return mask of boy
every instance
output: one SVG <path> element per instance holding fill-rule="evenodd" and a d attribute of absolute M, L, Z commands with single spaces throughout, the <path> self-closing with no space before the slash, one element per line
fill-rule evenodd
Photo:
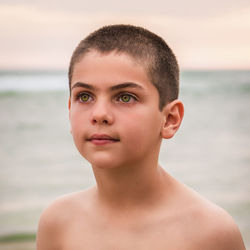
<path fill-rule="evenodd" d="M 91 34 L 80 43 L 72 55 L 69 71 L 70 97 L 69 102 L 69 116 L 74 142 L 81 155 L 91 163 L 96 180 L 96 186 L 84 191 L 64 196 L 58 199 L 44 211 L 41 217 L 37 237 L 37 250 L 129 250 L 168 250 L 186 249 L 199 250 L 238 250 L 245 249 L 239 230 L 229 215 L 222 209 L 202 198 L 196 193 L 173 178 L 158 165 L 158 158 L 162 138 L 168 139 L 174 136 L 181 123 L 184 111 L 183 104 L 178 100 L 179 82 L 179 68 L 174 54 L 165 42 L 158 36 L 142 28 L 128 25 L 114 25 L 104 27 Z"/>

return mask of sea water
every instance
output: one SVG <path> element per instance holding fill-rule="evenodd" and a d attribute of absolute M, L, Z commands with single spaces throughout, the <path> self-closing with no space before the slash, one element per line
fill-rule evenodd
<path fill-rule="evenodd" d="M 66 72 L 15 72 L 0 72 L 0 235 L 28 232 L 35 232 L 41 211 L 58 196 L 87 188 L 95 183 L 89 163 L 81 157 L 75 148 L 69 129 L 67 102 L 69 97 L 67 76 Z M 160 155 L 160 164 L 172 175 L 204 196 L 225 209 L 231 214 L 242 232 L 246 245 L 250 246 L 250 78 L 250 71 L 182 71 L 181 76 L 181 87 L 180 98 L 185 106 L 185 114 L 181 128 L 173 139 L 164 141 Z"/>

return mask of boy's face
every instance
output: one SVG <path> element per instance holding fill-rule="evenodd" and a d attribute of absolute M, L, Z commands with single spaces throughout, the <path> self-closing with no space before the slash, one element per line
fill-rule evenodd
<path fill-rule="evenodd" d="M 75 64 L 71 84 L 71 97 L 69 101 L 69 115 L 71 126 L 71 130 L 75 144 L 82 156 L 86 158 L 93 166 L 104 168 L 108 168 L 132 165 L 140 162 L 154 160 L 158 157 L 159 150 L 162 138 L 161 134 L 161 130 L 164 123 L 164 115 L 159 109 L 159 95 L 157 90 L 149 80 L 143 67 L 137 63 L 130 57 L 124 54 L 109 53 L 105 55 L 93 51 L 86 54 L 79 62 Z"/>

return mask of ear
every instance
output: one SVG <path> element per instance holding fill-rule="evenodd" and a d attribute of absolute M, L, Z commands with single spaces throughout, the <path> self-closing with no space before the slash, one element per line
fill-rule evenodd
<path fill-rule="evenodd" d="M 70 124 L 69 122 L 70 129 L 70 133 L 72 133 L 71 124 L 70 117 L 71 103 L 71 99 L 70 96 L 68 102 L 69 116 L 69 120 Z"/>
<path fill-rule="evenodd" d="M 71 104 L 71 98 L 69 96 L 68 104 L 68 108 L 70 112 Z"/>
<path fill-rule="evenodd" d="M 177 100 L 174 100 L 166 105 L 163 109 L 164 121 L 161 132 L 162 137 L 166 139 L 168 139 L 172 138 L 177 131 L 181 124 L 183 118 L 184 112 L 184 107 L 181 101 Z"/>

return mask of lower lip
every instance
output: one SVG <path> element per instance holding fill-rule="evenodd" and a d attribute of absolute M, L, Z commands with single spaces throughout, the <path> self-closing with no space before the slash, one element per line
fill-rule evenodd
<path fill-rule="evenodd" d="M 89 141 L 95 145 L 102 145 L 111 144 L 117 142 L 117 140 L 103 139 L 99 140 L 97 139 L 93 139 Z"/>

